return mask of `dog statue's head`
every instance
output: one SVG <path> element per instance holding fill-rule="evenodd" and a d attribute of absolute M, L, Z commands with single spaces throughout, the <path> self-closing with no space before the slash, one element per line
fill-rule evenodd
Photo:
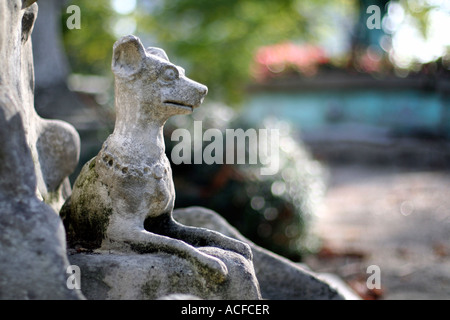
<path fill-rule="evenodd" d="M 115 76 L 116 86 L 116 95 L 124 95 L 124 99 L 137 99 L 138 103 L 146 108 L 142 112 L 149 112 L 157 116 L 164 116 L 168 117 L 179 114 L 189 114 L 202 103 L 204 98 L 208 91 L 207 87 L 188 78 L 185 75 L 184 69 L 173 64 L 169 60 L 163 49 L 153 47 L 145 48 L 137 37 L 130 35 L 121 38 L 115 43 L 113 47 L 112 70 Z M 121 108 L 117 104 L 116 108 Z"/>

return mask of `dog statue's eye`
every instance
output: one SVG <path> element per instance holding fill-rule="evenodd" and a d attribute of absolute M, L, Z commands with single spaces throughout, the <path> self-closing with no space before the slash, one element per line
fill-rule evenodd
<path fill-rule="evenodd" d="M 178 79 L 179 75 L 179 74 L 178 70 L 174 67 L 170 66 L 167 66 L 163 72 L 162 75 L 163 80 L 168 81 L 172 81 Z"/>

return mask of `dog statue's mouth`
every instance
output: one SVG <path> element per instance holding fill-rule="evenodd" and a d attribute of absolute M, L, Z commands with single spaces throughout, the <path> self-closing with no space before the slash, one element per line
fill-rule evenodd
<path fill-rule="evenodd" d="M 163 102 L 165 103 L 163 104 L 174 106 L 179 108 L 186 109 L 192 111 L 194 107 L 191 105 L 185 104 L 177 101 L 167 100 Z"/>

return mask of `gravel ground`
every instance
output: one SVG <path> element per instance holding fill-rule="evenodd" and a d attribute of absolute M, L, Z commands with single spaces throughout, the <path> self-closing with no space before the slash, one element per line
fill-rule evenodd
<path fill-rule="evenodd" d="M 389 167 L 377 167 L 354 164 L 330 166 L 330 184 L 323 205 L 319 211 L 314 231 L 323 242 L 322 250 L 317 255 L 308 257 L 305 262 L 316 272 L 330 272 L 338 275 L 365 299 L 450 299 L 450 171 L 435 171 Z M 371 273 L 366 273 L 369 265 L 379 266 L 381 273 L 381 290 L 368 290 L 366 282 Z"/>

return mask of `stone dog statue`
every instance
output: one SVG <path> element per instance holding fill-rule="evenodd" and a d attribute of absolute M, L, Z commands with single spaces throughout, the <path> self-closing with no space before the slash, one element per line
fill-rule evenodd
<path fill-rule="evenodd" d="M 251 249 L 247 244 L 207 229 L 182 225 L 173 219 L 172 214 L 174 205 L 175 193 L 170 164 L 165 154 L 165 146 L 163 138 L 163 127 L 168 118 L 174 115 L 189 114 L 201 104 L 207 92 L 207 87 L 186 77 L 183 69 L 171 63 L 163 50 L 158 48 L 144 48 L 140 40 L 131 34 L 122 38 L 115 43 L 113 49 L 112 69 L 115 76 L 115 96 L 116 118 L 115 129 L 104 143 L 98 155 L 85 164 L 74 185 L 72 194 L 63 207 L 61 213 L 68 235 L 69 245 L 73 246 L 78 244 L 86 248 L 124 252 L 150 253 L 160 251 L 180 256 L 188 260 L 219 282 L 226 278 L 227 268 L 221 260 L 202 252 L 200 247 L 212 246 L 236 252 L 251 260 L 252 256 Z"/>

